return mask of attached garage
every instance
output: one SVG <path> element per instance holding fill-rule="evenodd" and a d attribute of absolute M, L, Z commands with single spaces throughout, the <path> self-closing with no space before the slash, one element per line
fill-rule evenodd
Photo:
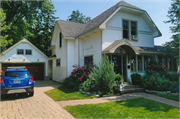
<path fill-rule="evenodd" d="M 36 80 L 42 80 L 49 79 L 48 72 L 48 57 L 44 54 L 37 48 L 27 40 L 25 39 L 22 40 L 4 52 L 1 54 L 3 54 L 0 58 L 0 68 L 4 71 L 8 68 L 6 67 L 17 66 L 26 66 L 26 67 L 32 75 L 35 81 Z"/>

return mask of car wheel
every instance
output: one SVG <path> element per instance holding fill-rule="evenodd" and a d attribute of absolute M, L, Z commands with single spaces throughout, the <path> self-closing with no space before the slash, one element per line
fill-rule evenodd
<path fill-rule="evenodd" d="M 28 94 L 30 95 L 28 96 L 32 97 L 34 95 L 34 91 Z"/>

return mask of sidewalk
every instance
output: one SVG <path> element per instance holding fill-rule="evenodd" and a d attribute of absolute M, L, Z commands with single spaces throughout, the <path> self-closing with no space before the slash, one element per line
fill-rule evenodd
<path fill-rule="evenodd" d="M 157 96 L 153 94 L 143 93 L 132 93 L 130 94 L 124 94 L 119 96 L 105 97 L 100 98 L 88 99 L 75 100 L 63 101 L 58 101 L 57 103 L 62 107 L 77 105 L 89 104 L 102 103 L 110 101 L 118 101 L 128 99 L 142 97 L 144 98 L 153 100 L 159 102 L 167 104 L 172 106 L 180 108 L 179 107 L 179 102 L 171 100 L 161 97 Z"/>

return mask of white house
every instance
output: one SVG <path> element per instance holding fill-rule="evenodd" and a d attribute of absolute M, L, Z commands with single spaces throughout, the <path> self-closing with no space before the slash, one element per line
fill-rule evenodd
<path fill-rule="evenodd" d="M 98 64 L 99 59 L 101 58 L 103 54 L 107 55 L 111 61 L 116 63 L 115 69 L 116 73 L 120 73 L 123 77 L 125 81 L 130 80 L 130 75 L 133 73 L 138 73 L 144 75 L 149 59 L 149 55 L 154 54 L 158 61 L 163 64 L 167 66 L 170 72 L 176 71 L 177 67 L 175 63 L 172 58 L 163 57 L 164 50 L 159 46 L 154 46 L 154 38 L 159 37 L 162 35 L 157 27 L 146 11 L 122 1 L 121 1 L 115 5 L 104 12 L 89 22 L 85 24 L 77 23 L 70 21 L 66 21 L 60 20 L 56 21 L 50 48 L 53 54 L 52 61 L 52 76 L 53 80 L 61 82 L 65 77 L 69 76 L 73 69 L 72 65 L 77 64 L 83 66 L 85 60 L 93 60 L 95 64 Z"/>
<path fill-rule="evenodd" d="M 36 47 L 26 39 L 23 39 L 8 49 L 4 52 L 1 54 L 4 54 L 0 56 L 0 70 L 1 68 L 4 72 L 8 66 L 26 66 L 29 71 L 33 76 L 34 80 L 43 80 L 48 78 L 48 57 L 43 53 Z"/>

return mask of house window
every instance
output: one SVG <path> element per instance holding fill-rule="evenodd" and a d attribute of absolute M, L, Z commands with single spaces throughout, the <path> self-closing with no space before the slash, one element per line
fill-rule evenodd
<path fill-rule="evenodd" d="M 166 69 L 168 67 L 167 64 L 167 58 L 163 57 L 163 65 L 165 65 Z"/>
<path fill-rule="evenodd" d="M 123 20 L 123 38 L 130 40 L 137 40 L 138 36 L 137 38 L 137 22 L 125 20 Z"/>
<path fill-rule="evenodd" d="M 57 59 L 56 62 L 56 66 L 60 66 L 60 59 Z"/>
<path fill-rule="evenodd" d="M 138 71 L 142 71 L 142 56 L 138 56 Z"/>
<path fill-rule="evenodd" d="M 135 72 L 136 70 L 136 56 L 133 56 L 131 59 L 131 71 Z"/>
<path fill-rule="evenodd" d="M 32 50 L 26 50 L 25 54 L 26 52 L 26 55 L 32 55 Z"/>
<path fill-rule="evenodd" d="M 24 49 L 17 49 L 17 54 L 22 54 L 23 56 L 24 52 Z"/>
<path fill-rule="evenodd" d="M 168 70 L 171 71 L 172 71 L 172 59 L 170 58 L 168 58 Z"/>
<path fill-rule="evenodd" d="M 158 56 L 158 62 L 161 66 L 162 64 L 162 56 Z"/>
<path fill-rule="evenodd" d="M 84 58 L 85 60 L 84 64 L 91 63 L 93 62 L 93 56 L 88 56 Z"/>
<path fill-rule="evenodd" d="M 59 33 L 59 47 L 62 47 L 62 33 Z"/>
<path fill-rule="evenodd" d="M 147 71 L 148 65 L 148 56 L 144 56 L 144 70 Z"/>
<path fill-rule="evenodd" d="M 129 21 L 125 20 L 123 20 L 123 38 L 128 39 L 129 39 Z"/>
<path fill-rule="evenodd" d="M 177 64 L 175 59 L 173 57 L 173 71 L 177 71 Z"/>
<path fill-rule="evenodd" d="M 131 20 L 131 35 L 137 35 L 137 26 L 136 22 L 132 22 Z"/>

